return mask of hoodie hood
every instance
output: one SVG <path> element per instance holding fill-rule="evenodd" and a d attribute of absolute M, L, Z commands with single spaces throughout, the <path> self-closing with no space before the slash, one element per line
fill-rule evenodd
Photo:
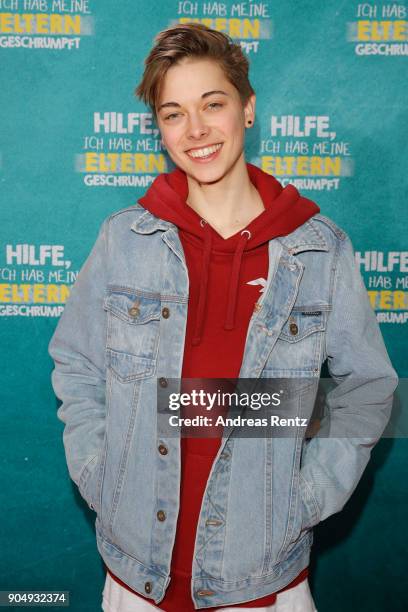
<path fill-rule="evenodd" d="M 202 257 L 198 306 L 193 341 L 193 346 L 200 343 L 205 315 L 207 287 L 212 252 L 228 254 L 231 258 L 231 270 L 229 281 L 227 307 L 225 315 L 224 330 L 234 330 L 236 302 L 238 293 L 240 269 L 243 253 L 260 247 L 274 238 L 289 234 L 311 217 L 320 211 L 319 207 L 312 201 L 300 195 L 297 189 L 291 183 L 284 188 L 275 178 L 254 165 L 246 163 L 249 177 L 261 196 L 265 209 L 243 229 L 228 238 L 224 238 L 186 202 L 188 195 L 188 183 L 186 173 L 177 167 L 173 172 L 161 174 L 157 177 L 144 195 L 138 201 L 145 209 L 161 219 L 173 223 L 189 240 L 194 241 L 201 252 Z"/>

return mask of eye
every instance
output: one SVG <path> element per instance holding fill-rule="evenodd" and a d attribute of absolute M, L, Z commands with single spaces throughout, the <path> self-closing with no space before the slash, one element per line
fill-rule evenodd
<path fill-rule="evenodd" d="M 215 109 L 220 108 L 224 106 L 222 103 L 214 102 L 208 104 L 208 108 Z"/>
<path fill-rule="evenodd" d="M 165 120 L 173 120 L 173 119 L 178 117 L 179 115 L 180 117 L 180 113 L 172 113 L 170 114 L 166 116 L 165 115 Z"/>

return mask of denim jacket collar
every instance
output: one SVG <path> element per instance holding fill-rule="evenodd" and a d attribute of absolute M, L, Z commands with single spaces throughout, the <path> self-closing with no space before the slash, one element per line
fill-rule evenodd
<path fill-rule="evenodd" d="M 172 223 L 159 218 L 151 213 L 147 209 L 138 217 L 139 218 L 130 225 L 131 229 L 137 233 L 145 234 L 149 234 L 153 233 L 158 230 L 166 230 L 177 227 Z M 138 204 L 137 203 L 136 207 L 144 211 L 143 207 Z"/>
<path fill-rule="evenodd" d="M 277 239 L 290 254 L 293 254 L 308 250 L 317 250 L 328 251 L 329 247 L 323 235 L 312 218 L 299 227 L 288 235 L 280 237 Z M 159 218 L 146 210 L 131 225 L 131 229 L 137 233 L 146 234 L 151 234 L 158 230 L 168 230 L 177 227 L 172 223 Z M 139 204 L 138 207 L 142 208 Z"/>

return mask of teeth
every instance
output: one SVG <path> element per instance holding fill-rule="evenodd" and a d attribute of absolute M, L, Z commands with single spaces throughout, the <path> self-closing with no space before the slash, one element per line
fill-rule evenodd
<path fill-rule="evenodd" d="M 222 145 L 221 144 L 214 145 L 210 147 L 206 147 L 202 149 L 198 149 L 189 151 L 188 152 L 189 155 L 195 158 L 201 157 L 206 157 L 220 149 Z"/>

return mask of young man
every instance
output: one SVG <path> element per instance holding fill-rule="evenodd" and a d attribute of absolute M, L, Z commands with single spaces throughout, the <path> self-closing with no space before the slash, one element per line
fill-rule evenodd
<path fill-rule="evenodd" d="M 65 423 L 64 440 L 69 472 L 89 506 L 96 511 L 97 545 L 107 569 L 103 609 L 109 612 L 158 609 L 175 612 L 209 609 L 244 609 L 288 612 L 316 610 L 306 581 L 313 526 L 342 508 L 357 484 L 388 419 L 396 380 L 347 235 L 290 185 L 283 189 L 278 181 L 244 160 L 244 139 L 255 120 L 255 95 L 248 79 L 248 63 L 240 48 L 223 34 L 197 24 L 174 26 L 158 34 L 137 93 L 153 110 L 165 146 L 178 169 L 158 177 L 138 204 L 111 215 L 103 224 L 94 248 L 83 266 L 49 347 L 55 363 L 53 386 L 62 403 L 57 415 Z M 157 428 L 157 388 L 167 389 L 170 379 L 287 379 L 295 384 L 291 402 L 299 414 L 311 417 L 321 368 L 325 360 L 338 387 L 327 396 L 328 413 L 318 434 L 306 441 L 304 429 L 284 438 L 235 436 L 233 428 L 221 437 L 165 437 Z M 351 431 L 355 437 L 327 435 L 328 416 L 341 432 Z"/>

